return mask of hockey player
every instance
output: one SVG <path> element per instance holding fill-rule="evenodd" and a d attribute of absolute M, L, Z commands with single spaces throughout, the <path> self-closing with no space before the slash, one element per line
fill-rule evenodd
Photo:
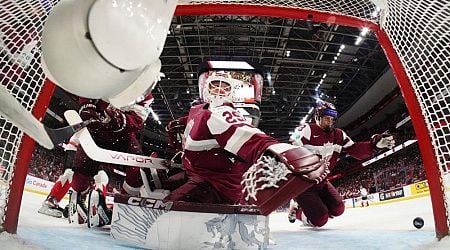
<path fill-rule="evenodd" d="M 367 189 L 362 186 L 360 187 L 361 201 L 361 207 L 369 206 L 368 196 L 368 192 Z"/>
<path fill-rule="evenodd" d="M 242 199 L 242 189 L 241 182 L 244 173 L 264 155 L 282 158 L 294 173 L 301 175 L 313 182 L 323 179 L 327 173 L 326 168 L 316 157 L 306 164 L 303 160 L 313 155 L 307 150 L 287 144 L 280 143 L 252 125 L 253 117 L 245 116 L 234 105 L 249 103 L 255 104 L 261 100 L 263 75 L 256 72 L 245 72 L 237 70 L 229 70 L 223 71 L 210 69 L 199 73 L 199 87 L 203 104 L 192 106 L 188 116 L 187 123 L 183 138 L 183 147 L 184 153 L 182 159 L 188 178 L 186 183 L 172 192 L 165 200 L 223 204 L 236 204 Z M 289 200 L 278 200 L 276 198 L 268 202 L 281 205 Z M 268 201 L 263 199 L 257 202 L 263 202 Z M 307 170 L 306 166 L 314 166 Z M 211 66 L 214 62 L 207 62 Z M 294 197 L 296 192 L 291 193 Z M 310 175 L 310 171 L 315 173 Z"/>
<path fill-rule="evenodd" d="M 76 151 L 79 144 L 78 140 L 77 135 L 72 136 L 67 144 L 61 144 L 65 152 L 65 158 L 64 165 L 65 169 L 63 175 L 61 175 L 55 183 L 47 197 L 38 211 L 40 213 L 59 218 L 63 217 L 63 208 L 59 207 L 59 203 L 68 192 L 72 182 L 74 171 L 73 173 L 72 166 L 73 162 Z"/>
<path fill-rule="evenodd" d="M 115 108 L 111 105 L 101 100 L 97 100 L 82 98 L 79 99 L 80 108 L 79 115 L 84 120 L 93 119 L 97 121 L 88 126 L 88 129 L 91 133 L 97 145 L 104 148 L 124 152 L 143 155 L 142 149 L 136 137 L 137 132 L 144 128 L 144 124 L 150 112 L 150 106 L 153 101 L 153 96 L 150 94 L 137 100 L 136 103 L 119 109 Z M 99 169 L 100 163 L 90 159 L 86 154 L 82 147 L 78 147 L 75 157 L 74 166 L 76 170 L 73 177 L 72 188 L 76 193 L 82 193 L 89 189 L 92 178 L 94 178 L 95 186 L 89 197 L 90 200 L 89 205 L 90 214 L 98 212 L 100 216 L 99 225 L 110 224 L 111 212 L 106 206 L 105 197 L 108 177 L 104 171 Z M 127 167 L 125 180 L 122 187 L 122 192 L 135 196 L 139 195 L 140 189 L 143 184 L 139 167 Z"/>
<path fill-rule="evenodd" d="M 298 126 L 290 139 L 294 145 L 302 146 L 312 151 L 329 164 L 328 167 L 332 171 L 341 154 L 348 154 L 356 159 L 361 160 L 369 157 L 380 150 L 393 147 L 395 143 L 393 136 L 386 134 L 377 134 L 373 136 L 370 141 L 364 142 L 353 142 L 343 130 L 334 127 L 334 123 L 337 116 L 337 112 L 334 105 L 323 101 L 319 101 L 315 109 L 315 123 L 305 124 Z M 327 179 L 305 191 L 294 199 L 298 204 L 292 203 L 288 217 L 290 222 L 295 222 L 295 218 L 299 219 L 306 225 L 321 227 L 327 223 L 328 219 L 341 215 L 344 211 L 345 207 L 342 198 L 336 189 Z"/>

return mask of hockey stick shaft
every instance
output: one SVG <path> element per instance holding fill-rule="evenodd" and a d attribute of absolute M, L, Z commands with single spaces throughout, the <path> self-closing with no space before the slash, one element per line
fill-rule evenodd
<path fill-rule="evenodd" d="M 58 144 L 63 142 L 79 130 L 88 125 L 92 121 L 87 121 L 61 128 L 55 129 L 47 128 L 19 103 L 7 90 L 4 86 L 0 86 L 0 114 L 35 140 L 39 144 L 48 149 L 52 149 Z"/>
<path fill-rule="evenodd" d="M 164 163 L 168 160 L 153 157 L 145 156 L 110 150 L 98 147 L 86 127 L 78 132 L 78 138 L 82 147 L 89 158 L 96 161 L 101 162 L 136 167 L 155 169 L 167 169 Z M 69 110 L 64 113 L 65 118 L 69 124 L 76 124 L 82 122 L 81 118 L 75 110 Z M 177 167 L 176 165 L 172 164 L 173 167 Z"/>

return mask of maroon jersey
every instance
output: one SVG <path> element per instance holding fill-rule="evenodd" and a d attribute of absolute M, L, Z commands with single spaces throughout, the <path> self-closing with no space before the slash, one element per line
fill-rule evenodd
<path fill-rule="evenodd" d="M 136 137 L 136 133 L 144 128 L 144 123 L 151 111 L 150 106 L 153 101 L 153 96 L 150 94 L 135 104 L 118 109 L 111 106 L 110 104 L 100 100 L 92 100 L 84 98 L 78 98 L 79 105 L 91 105 L 92 111 L 100 121 L 90 124 L 88 128 L 92 135 L 94 140 L 100 147 L 112 150 L 136 154 L 143 154 L 141 146 Z M 92 160 L 87 156 L 81 146 L 77 149 L 73 167 L 76 171 L 72 188 L 78 192 L 84 191 L 88 187 L 92 176 L 97 173 L 100 163 Z M 123 191 L 131 195 L 138 195 L 142 182 L 139 167 L 127 167 L 125 181 L 123 185 Z"/>
<path fill-rule="evenodd" d="M 195 177 L 199 177 L 207 181 L 222 195 L 230 201 L 235 202 L 239 199 L 241 192 L 241 185 L 242 175 L 260 156 L 268 146 L 277 143 L 275 139 L 267 135 L 260 130 L 254 127 L 235 109 L 230 105 L 225 105 L 209 109 L 209 104 L 200 104 L 192 107 L 189 114 L 187 124 L 183 138 L 183 148 L 184 150 L 183 161 L 188 176 Z"/>
<path fill-rule="evenodd" d="M 362 160 L 369 157 L 378 151 L 370 142 L 353 142 L 351 138 L 342 130 L 338 128 L 334 128 L 331 132 L 327 132 L 314 123 L 306 124 L 297 127 L 294 133 L 291 137 L 291 141 L 294 145 L 303 146 L 311 151 L 315 154 L 319 155 L 322 159 L 326 159 L 329 163 L 329 169 L 332 171 L 341 154 L 346 153 L 359 160 Z"/>

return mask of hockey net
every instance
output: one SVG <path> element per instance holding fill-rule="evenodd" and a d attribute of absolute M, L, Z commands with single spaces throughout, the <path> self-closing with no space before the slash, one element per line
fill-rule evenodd
<path fill-rule="evenodd" d="M 361 28 L 368 27 L 376 34 L 396 76 L 409 111 L 417 136 L 429 184 L 435 221 L 437 237 L 448 235 L 450 222 L 448 197 L 446 189 L 450 163 L 450 112 L 449 108 L 450 92 L 448 88 L 450 81 L 450 48 L 450 36 L 448 30 L 450 26 L 450 5 L 448 1 L 436 0 L 338 0 L 325 1 L 317 0 L 235 0 L 223 1 L 181 0 L 175 15 L 231 15 L 268 16 L 309 20 Z M 45 78 L 40 65 L 40 34 L 49 11 L 59 1 L 55 0 L 30 0 L 26 1 L 4 0 L 0 3 L 0 81 L 24 106 L 38 117 L 43 117 L 52 93 L 52 84 L 45 84 Z M 12 232 L 16 230 L 21 195 L 33 144 L 18 128 L 4 119 L 0 118 L 1 135 L 0 140 L 0 222 L 6 230 Z"/>

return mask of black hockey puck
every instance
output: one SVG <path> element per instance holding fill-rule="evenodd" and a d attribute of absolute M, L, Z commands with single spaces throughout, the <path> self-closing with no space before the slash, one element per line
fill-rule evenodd
<path fill-rule="evenodd" d="M 416 217 L 413 221 L 414 228 L 415 226 L 418 229 L 422 228 L 424 225 L 424 220 L 420 217 Z"/>

